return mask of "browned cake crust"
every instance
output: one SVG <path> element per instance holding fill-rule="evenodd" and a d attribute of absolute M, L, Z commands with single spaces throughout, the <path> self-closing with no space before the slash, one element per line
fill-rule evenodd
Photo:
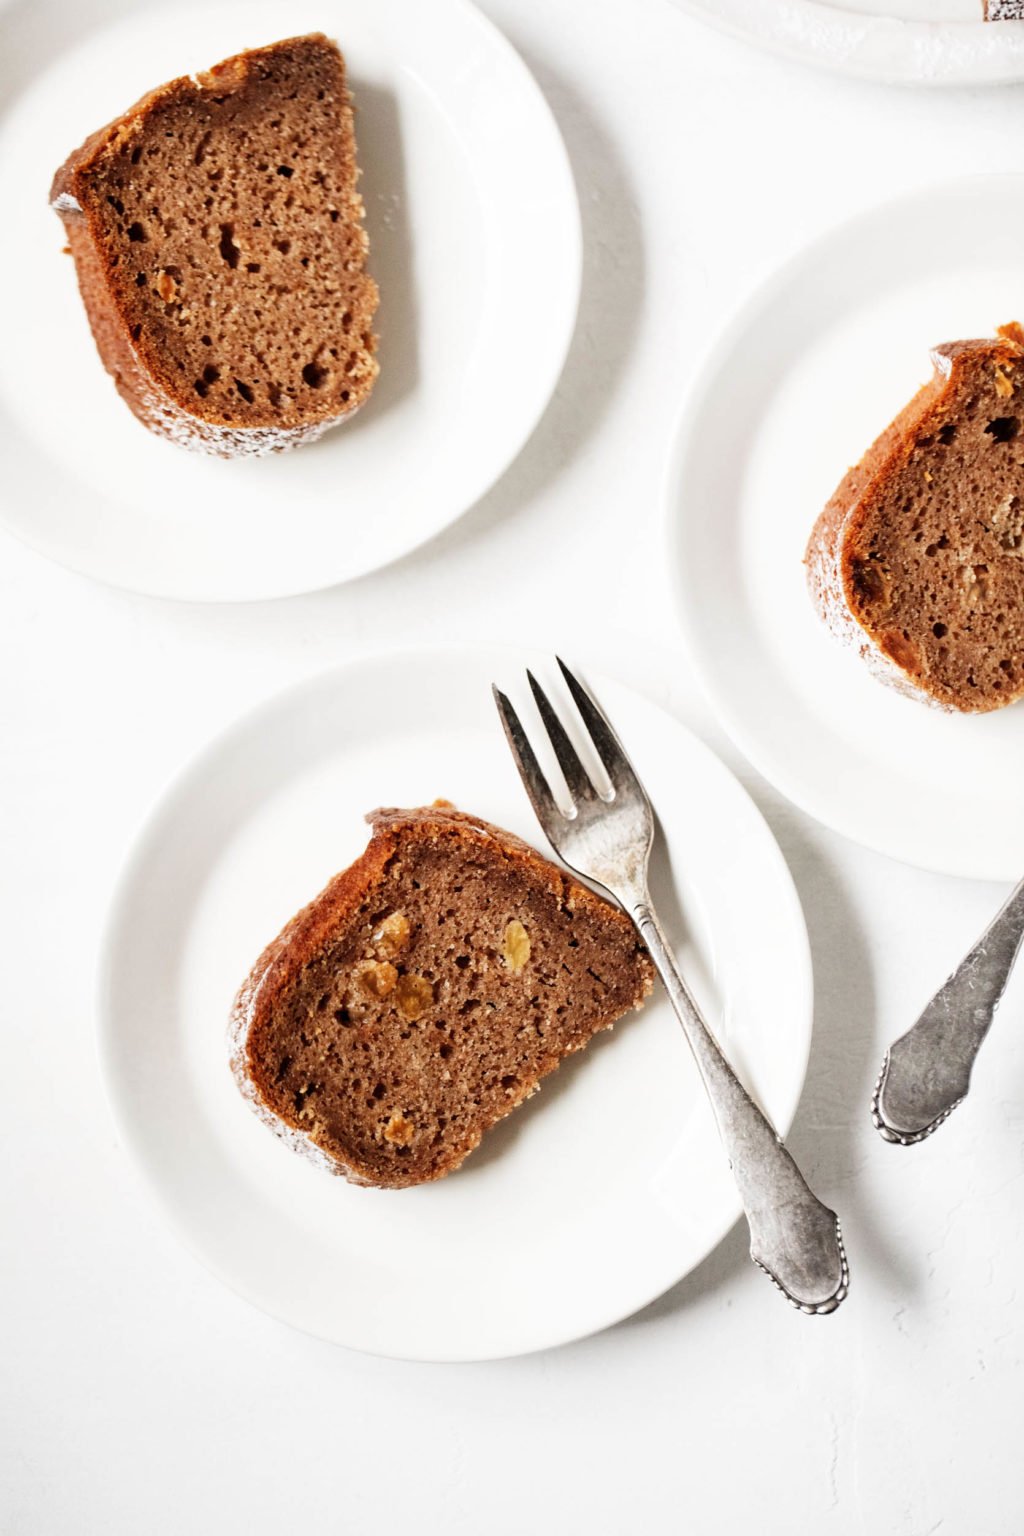
<path fill-rule="evenodd" d="M 814 525 L 805 556 L 810 592 L 819 614 L 837 636 L 852 644 L 879 677 L 910 694 L 954 711 L 979 712 L 1000 708 L 1024 694 L 1024 337 L 1020 325 L 1001 326 L 997 339 L 954 342 L 933 349 L 934 375 L 845 477 Z"/>
<path fill-rule="evenodd" d="M 317 437 L 366 402 L 378 372 L 371 327 L 378 300 L 376 286 L 365 270 L 368 243 L 362 220 L 352 112 L 342 57 L 334 44 L 318 33 L 239 54 L 194 79 L 181 77 L 148 94 L 124 115 L 90 137 L 55 174 L 50 199 L 63 221 L 98 353 L 132 411 L 152 430 L 184 446 L 224 456 L 271 453 Z"/>
<path fill-rule="evenodd" d="M 440 802 L 429 808 L 373 811 L 371 841 L 362 856 L 292 920 L 262 954 L 236 998 L 230 1028 L 232 1070 L 244 1096 L 275 1131 L 331 1171 L 365 1185 L 396 1189 L 440 1178 L 459 1166 L 489 1128 L 519 1105 L 564 1058 L 643 1001 L 652 988 L 653 967 L 628 918 L 517 838 Z"/>

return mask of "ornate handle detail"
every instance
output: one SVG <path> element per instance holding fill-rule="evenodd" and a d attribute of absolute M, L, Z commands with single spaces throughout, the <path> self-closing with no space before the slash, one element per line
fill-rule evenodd
<path fill-rule="evenodd" d="M 973 1064 L 1000 1002 L 1024 935 L 1024 885 L 1022 881 L 967 956 L 929 1003 L 916 1023 L 888 1049 L 871 1105 L 872 1121 L 885 1140 L 902 1145 L 914 1145 L 932 1134 L 967 1096 Z"/>
<path fill-rule="evenodd" d="M 701 1073 L 744 1206 L 750 1231 L 752 1258 L 797 1309 L 809 1314 L 823 1315 L 834 1311 L 848 1294 L 849 1273 L 837 1216 L 814 1195 L 772 1126 L 738 1080 L 705 1023 L 676 963 L 648 901 L 632 906 L 633 917 L 660 974 Z"/>

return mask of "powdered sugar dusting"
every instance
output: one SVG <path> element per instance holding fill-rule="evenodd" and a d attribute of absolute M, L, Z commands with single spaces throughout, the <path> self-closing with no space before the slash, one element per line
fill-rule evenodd
<path fill-rule="evenodd" d="M 816 610 L 838 643 L 858 654 L 874 678 L 905 696 L 947 713 L 955 711 L 916 685 L 902 669 L 886 655 L 855 617 L 845 595 L 841 571 L 842 527 L 826 544 L 817 541 L 808 556 L 807 568 L 808 584 Z"/>
<path fill-rule="evenodd" d="M 247 1056 L 247 1041 L 261 987 L 268 973 L 265 969 L 256 982 L 247 981 L 237 998 L 228 1027 L 229 1063 L 239 1091 L 258 1119 L 293 1151 L 298 1153 L 320 1170 L 365 1187 L 367 1182 L 325 1152 L 316 1144 L 308 1133 L 288 1125 L 271 1110 L 259 1095 L 249 1074 Z"/>
<path fill-rule="evenodd" d="M 209 422 L 191 414 L 151 387 L 148 376 L 139 366 L 137 370 L 136 399 L 139 413 L 153 432 L 188 450 L 224 458 L 269 456 L 315 440 L 356 413 L 358 406 L 339 412 L 335 417 L 300 424 L 249 428 Z"/>

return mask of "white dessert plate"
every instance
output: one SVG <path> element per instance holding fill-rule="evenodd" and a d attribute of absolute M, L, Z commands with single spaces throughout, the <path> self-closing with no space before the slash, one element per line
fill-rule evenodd
<path fill-rule="evenodd" d="M 951 85 L 1016 82 L 1024 78 L 1024 26 L 1017 22 L 984 23 L 982 0 L 844 0 L 840 5 L 821 0 L 675 0 L 678 5 L 716 27 L 771 50 L 804 62 L 861 77 L 903 84 Z"/>
<path fill-rule="evenodd" d="M 365 812 L 380 804 L 420 804 L 440 796 L 543 844 L 493 710 L 490 681 L 506 686 L 530 722 L 523 667 L 533 664 L 564 700 L 548 658 L 483 650 L 384 656 L 323 676 L 278 696 L 213 742 L 170 789 L 137 842 L 112 909 L 100 984 L 100 1057 L 122 1137 L 167 1215 L 199 1260 L 255 1305 L 312 1335 L 373 1353 L 428 1360 L 494 1359 L 556 1345 L 609 1325 L 657 1297 L 710 1253 L 740 1214 L 736 1191 L 680 1028 L 661 993 L 547 1080 L 540 1093 L 490 1133 L 460 1171 L 435 1184 L 400 1192 L 359 1189 L 323 1172 L 279 1141 L 242 1100 L 227 1066 L 226 1023 L 234 992 L 266 941 L 366 844 Z M 788 869 L 757 809 L 719 761 L 674 719 L 616 683 L 590 678 L 647 782 L 664 829 L 669 859 L 655 867 L 655 895 L 684 965 L 727 1049 L 783 1132 L 791 1123 L 803 1082 L 812 1026 L 812 987 L 806 929 Z M 764 1307 L 781 1305 L 766 1285 Z"/>
<path fill-rule="evenodd" d="M 536 425 L 559 376 L 574 326 L 581 270 L 579 214 L 567 156 L 552 115 L 528 70 L 499 32 L 466 0 L 267 0 L 167 10 L 139 0 L 40 0 L 0 15 L 0 100 L 16 97 L 0 121 L 0 175 L 12 238 L 0 244 L 0 414 L 0 524 L 59 562 L 116 585 L 183 599 L 242 600 L 276 597 L 330 586 L 378 567 L 421 544 L 470 507 L 506 469 Z M 184 451 L 149 434 L 122 403 L 95 350 L 57 216 L 47 207 L 51 176 L 70 151 L 149 88 L 251 46 L 318 29 L 341 43 L 354 95 L 372 271 L 381 286 L 379 384 L 362 412 L 315 444 L 272 458 L 227 462 Z"/>
<path fill-rule="evenodd" d="M 931 373 L 929 347 L 942 341 L 989 334 L 1024 311 L 1024 287 L 1018 253 L 1024 240 L 1024 176 L 998 175 L 948 183 L 863 214 L 797 256 L 752 298 L 718 341 L 684 411 L 665 481 L 668 534 L 679 615 L 692 661 L 722 724 L 755 767 L 801 808 L 854 840 L 910 863 L 951 874 L 1014 881 L 1024 872 L 1024 802 L 1019 791 L 1024 752 L 1024 706 L 978 716 L 946 714 L 885 687 L 820 624 L 806 591 L 803 554 L 813 523 L 842 476 Z"/>

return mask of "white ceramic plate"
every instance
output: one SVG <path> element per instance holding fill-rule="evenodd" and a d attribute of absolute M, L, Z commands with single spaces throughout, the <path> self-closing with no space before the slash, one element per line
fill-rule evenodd
<path fill-rule="evenodd" d="M 519 451 L 546 405 L 564 361 L 575 318 L 581 267 L 578 209 L 564 146 L 540 91 L 511 46 L 467 0 L 297 0 L 165 10 L 141 2 L 113 26 L 98 27 L 124 0 L 41 0 L 0 17 L 0 88 L 26 85 L 0 124 L 0 171 L 8 226 L 18 235 L 0 242 L 0 458 L 0 520 L 19 537 L 61 562 L 117 585 L 179 598 L 240 601 L 327 587 L 388 562 L 437 533 L 483 495 Z M 380 285 L 380 380 L 364 411 L 318 443 L 271 459 L 224 462 L 185 452 L 150 435 L 120 401 L 96 354 L 56 215 L 46 205 L 51 176 L 72 148 L 151 86 L 253 45 L 317 28 L 338 39 L 347 58 L 354 95 L 373 272 Z"/>
<path fill-rule="evenodd" d="M 985 23 L 982 18 L 982 0 L 846 0 L 840 5 L 821 0 L 675 0 L 678 5 L 712 25 L 787 56 L 849 74 L 893 83 L 950 85 L 1024 80 L 1024 26 L 1016 22 Z"/>
<path fill-rule="evenodd" d="M 844 473 L 931 373 L 929 347 L 944 340 L 991 334 L 996 325 L 1024 313 L 1024 292 L 1019 255 L 1024 239 L 1024 177 L 1002 175 L 957 181 L 874 210 L 833 232 L 785 267 L 751 300 L 717 343 L 684 413 L 665 482 L 670 552 L 682 624 L 691 657 L 722 724 L 755 767 L 804 810 L 857 841 L 919 866 L 978 878 L 1017 880 L 1024 869 L 1024 804 L 1019 790 L 1024 751 L 1024 706 L 982 716 L 952 716 L 905 697 L 876 681 L 856 655 L 840 646 L 818 620 L 807 595 L 802 558 L 813 522 Z"/>
<path fill-rule="evenodd" d="M 199 1259 L 252 1303 L 310 1333 L 366 1351 L 408 1358 L 462 1360 L 507 1356 L 558 1344 L 615 1322 L 657 1296 L 700 1262 L 740 1214 L 732 1179 L 680 1029 L 662 995 L 550 1078 L 540 1094 L 492 1132 L 460 1171 L 438 1184 L 396 1193 L 356 1188 L 321 1172 L 276 1139 L 241 1100 L 227 1066 L 225 1025 L 234 992 L 263 944 L 367 841 L 363 814 L 378 804 L 419 804 L 441 795 L 538 843 L 540 836 L 504 741 L 489 692 L 494 678 L 524 707 L 524 664 L 552 675 L 545 657 L 443 651 L 381 658 L 334 672 L 279 696 L 214 742 L 170 790 L 138 841 L 113 907 L 101 983 L 101 1061 L 121 1133 L 166 1212 Z M 685 968 L 725 1044 L 781 1130 L 789 1127 L 802 1085 L 811 1035 L 812 991 L 806 929 L 788 870 L 756 808 L 716 758 L 672 718 L 610 681 L 591 683 L 627 742 L 661 816 L 674 877 L 659 863 L 654 891 Z"/>

